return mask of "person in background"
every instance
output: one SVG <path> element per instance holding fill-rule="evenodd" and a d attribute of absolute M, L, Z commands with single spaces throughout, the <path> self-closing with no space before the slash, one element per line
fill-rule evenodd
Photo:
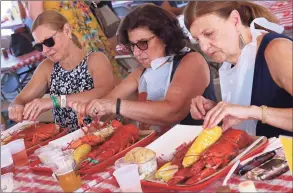
<path fill-rule="evenodd" d="M 202 95 L 212 100 L 215 100 L 215 96 L 208 65 L 201 54 L 194 52 L 188 52 L 185 46 L 189 40 L 180 27 L 175 15 L 158 6 L 150 4 L 145 4 L 137 7 L 125 17 L 119 31 L 121 43 L 125 45 L 133 54 L 142 66 L 134 71 L 103 99 L 95 99 L 89 102 L 80 103 L 75 101 L 68 105 L 81 114 L 86 114 L 92 117 L 117 114 L 129 119 L 140 122 L 139 129 L 148 129 L 150 128 L 162 133 L 175 124 L 179 123 L 189 125 L 202 124 L 202 121 L 192 120 L 189 110 L 191 99 L 197 96 Z M 138 101 L 130 101 L 128 97 L 137 92 L 139 93 Z"/>
<path fill-rule="evenodd" d="M 134 3 L 134 4 L 138 4 L 139 6 L 139 4 L 148 3 L 152 3 L 158 6 L 160 6 L 164 9 L 171 12 L 177 16 L 182 14 L 183 10 L 183 8 L 178 8 L 176 2 L 176 1 L 163 0 L 161 1 L 149 1 L 139 0 L 135 0 Z"/>
<path fill-rule="evenodd" d="M 79 0 L 71 1 L 59 0 L 61 1 L 26 1 L 29 17 L 34 20 L 43 10 L 54 10 L 60 13 L 66 17 L 70 24 L 74 33 L 75 33 L 81 43 L 82 47 L 87 51 L 99 51 L 104 53 L 109 59 L 112 65 L 113 71 L 115 75 L 115 82 L 118 83 L 122 80 L 120 79 L 124 77 L 129 73 L 124 71 L 117 63 L 114 58 L 115 54 L 114 50 L 112 49 L 108 40 L 104 33 L 101 29 L 98 22 L 89 8 L 84 2 L 83 0 Z"/>
<path fill-rule="evenodd" d="M 191 111 L 193 118 L 198 119 L 204 119 L 204 128 L 209 128 L 219 124 L 223 119 L 223 128 L 224 130 L 230 127 L 237 127 L 239 123 L 243 124 L 245 120 L 251 120 L 250 124 L 242 126 L 250 126 L 242 129 L 254 129 L 251 134 L 259 136 L 276 137 L 283 135 L 293 136 L 292 117 L 293 92 L 292 87 L 292 39 L 282 34 L 282 27 L 276 24 L 278 21 L 270 12 L 263 7 L 252 2 L 240 1 L 228 1 L 224 2 L 208 1 L 194 1 L 187 4 L 184 15 L 186 26 L 193 36 L 199 43 L 202 50 L 215 61 L 219 63 L 224 62 L 219 72 L 220 77 L 221 89 L 223 101 L 218 104 L 202 96 L 199 96 L 192 100 Z"/>
<path fill-rule="evenodd" d="M 153 3 L 157 5 L 162 7 L 164 9 L 171 12 L 177 16 L 182 14 L 183 10 L 183 8 L 178 8 L 176 2 L 177 1 L 172 1 L 164 0 L 162 1 L 153 1 Z"/>
<path fill-rule="evenodd" d="M 96 98 L 101 98 L 113 89 L 115 85 L 111 65 L 107 57 L 101 52 L 85 52 L 65 17 L 56 11 L 47 10 L 37 16 L 32 27 L 32 31 L 35 41 L 34 48 L 44 54 L 47 58 L 36 69 L 30 81 L 27 85 L 20 93 L 9 107 L 9 119 L 19 122 L 26 120 L 34 120 L 43 112 L 53 109 L 54 121 L 63 128 L 68 128 L 72 131 L 78 129 L 78 122 L 76 113 L 66 106 L 71 101 L 87 101 Z M 42 98 L 49 88 L 51 98 Z M 90 121 L 88 118 L 86 121 Z"/>
<path fill-rule="evenodd" d="M 25 8 L 22 1 L 20 0 L 16 1 L 18 2 L 18 5 L 21 18 L 24 24 L 30 29 L 32 28 L 32 23 L 33 23 L 32 19 L 28 17 L 27 9 L 25 9 Z"/>

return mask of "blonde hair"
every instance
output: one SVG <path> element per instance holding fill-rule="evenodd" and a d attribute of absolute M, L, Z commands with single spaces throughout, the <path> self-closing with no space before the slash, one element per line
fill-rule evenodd
<path fill-rule="evenodd" d="M 272 22 L 277 23 L 279 22 L 277 18 L 264 7 L 260 5 L 251 2 L 243 1 L 193 1 L 189 2 L 185 9 L 184 14 L 184 21 L 187 28 L 189 30 L 194 20 L 198 17 L 208 14 L 215 14 L 225 19 L 227 19 L 230 15 L 233 10 L 237 10 L 239 12 L 242 24 L 245 26 L 249 26 L 254 19 L 259 17 L 263 17 Z M 256 26 L 257 28 L 261 28 L 260 26 Z"/>
<path fill-rule="evenodd" d="M 57 31 L 58 30 L 62 29 L 67 22 L 68 24 L 68 20 L 61 14 L 55 11 L 51 10 L 47 10 L 38 15 L 38 16 L 33 23 L 32 28 L 32 33 L 38 26 L 43 25 L 47 25 L 52 29 Z M 75 45 L 79 48 L 82 49 L 82 46 L 77 37 L 73 32 L 72 35 L 72 40 Z"/>

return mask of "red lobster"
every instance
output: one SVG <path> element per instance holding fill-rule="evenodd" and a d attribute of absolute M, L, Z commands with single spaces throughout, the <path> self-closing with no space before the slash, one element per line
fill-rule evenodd
<path fill-rule="evenodd" d="M 185 184 L 190 185 L 194 184 L 216 172 L 218 169 L 226 165 L 234 158 L 238 155 L 240 150 L 248 146 L 252 143 L 252 139 L 245 131 L 234 129 L 228 129 L 218 141 L 205 151 L 199 160 L 191 167 L 191 171 L 194 175 L 189 179 L 187 180 Z"/>
<path fill-rule="evenodd" d="M 9 142 L 14 140 L 23 138 L 24 140 L 25 146 L 27 149 L 35 145 L 39 144 L 39 143 L 57 135 L 60 131 L 60 127 L 59 126 L 54 124 L 54 123 L 47 124 L 43 123 L 37 123 L 27 127 L 21 131 L 19 132 L 15 132 L 11 133 L 9 139 L 6 141 L 5 139 L 5 143 L 9 143 Z"/>
<path fill-rule="evenodd" d="M 184 183 L 187 185 L 191 185 L 198 182 L 214 173 L 220 168 L 231 161 L 234 157 L 238 155 L 240 150 L 246 147 L 251 144 L 252 140 L 249 135 L 245 132 L 241 130 L 233 129 L 229 129 L 221 136 L 219 140 L 200 155 L 200 159 L 191 167 L 187 168 L 182 168 L 182 160 L 180 163 L 181 169 L 177 172 L 174 175 L 168 182 L 169 185 L 175 185 L 187 179 L 189 179 Z"/>
<path fill-rule="evenodd" d="M 97 145 L 103 142 L 114 132 L 116 128 L 120 127 L 123 124 L 116 120 L 111 120 L 113 121 L 106 122 L 103 124 L 98 123 L 94 122 L 90 124 L 88 129 L 87 131 L 83 130 L 86 135 L 76 140 L 68 145 L 66 149 L 68 148 L 75 149 L 79 147 L 80 145 L 84 144 L 88 144 L 92 146 Z M 93 132 L 94 133 L 89 133 L 89 131 Z"/>
<path fill-rule="evenodd" d="M 112 156 L 128 147 L 137 141 L 139 137 L 139 133 L 137 127 L 131 124 L 127 124 L 129 125 L 122 126 L 116 129 L 116 130 L 112 136 L 104 143 L 95 150 L 90 153 L 87 159 L 82 162 L 81 167 L 85 169 L 92 166 L 97 164 L 107 159 Z"/>
<path fill-rule="evenodd" d="M 176 152 L 171 162 L 171 165 L 175 165 L 178 166 L 178 170 L 179 169 L 174 175 L 167 183 L 170 185 L 174 185 L 180 182 L 186 178 L 187 177 L 191 177 L 192 175 L 189 168 L 183 168 L 182 162 L 188 150 L 191 146 L 193 142 L 193 141 L 186 145 L 185 143 L 177 148 L 176 151 Z"/>

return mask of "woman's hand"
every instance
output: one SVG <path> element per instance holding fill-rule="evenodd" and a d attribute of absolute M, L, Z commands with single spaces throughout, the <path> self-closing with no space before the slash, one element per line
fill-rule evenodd
<path fill-rule="evenodd" d="M 232 126 L 237 124 L 243 121 L 251 118 L 253 113 L 251 111 L 253 110 L 248 106 L 246 106 L 236 105 L 224 102 L 220 102 L 212 109 L 208 112 L 204 120 L 203 127 L 204 128 L 210 128 L 214 127 L 219 124 L 222 120 L 224 121 L 223 126 L 223 130 L 225 130 Z"/>
<path fill-rule="evenodd" d="M 32 101 L 26 104 L 23 111 L 24 117 L 24 119 L 32 121 L 34 121 L 41 113 L 53 108 L 53 103 L 51 99 L 49 98 L 42 98 L 38 99 L 35 99 Z"/>
<path fill-rule="evenodd" d="M 15 104 L 11 104 L 8 109 L 8 111 L 9 119 L 17 122 L 22 122 L 23 120 L 23 115 L 24 107 L 23 105 Z"/>
<path fill-rule="evenodd" d="M 116 100 L 110 99 L 94 99 L 93 101 L 87 102 L 79 103 L 81 102 L 71 102 L 67 105 L 70 107 L 78 113 L 82 115 L 88 115 L 92 117 L 96 117 L 97 116 L 101 117 L 105 115 L 115 114 L 116 110 Z"/>
<path fill-rule="evenodd" d="M 192 118 L 196 120 L 204 119 L 205 116 L 207 112 L 215 106 L 216 106 L 216 103 L 214 101 L 207 99 L 202 96 L 197 96 L 196 98 L 192 99 L 190 111 Z"/>

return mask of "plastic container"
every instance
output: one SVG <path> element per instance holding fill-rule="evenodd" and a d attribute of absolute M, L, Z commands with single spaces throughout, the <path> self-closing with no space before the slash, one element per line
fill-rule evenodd
<path fill-rule="evenodd" d="M 62 154 L 62 150 L 56 147 L 49 145 L 45 146 L 44 146 L 36 150 L 34 154 L 39 157 L 40 161 L 44 164 L 48 162 L 54 157 Z"/>
<path fill-rule="evenodd" d="M 122 167 L 114 171 L 113 175 L 114 175 L 119 185 L 123 192 L 142 192 L 139 174 L 138 171 L 138 165 L 136 164 L 131 164 Z"/>
<path fill-rule="evenodd" d="M 25 148 L 24 139 L 17 139 L 7 144 L 9 148 L 12 155 L 13 160 L 15 165 L 20 166 L 24 165 L 28 163 L 28 159 L 27 154 Z"/>
<path fill-rule="evenodd" d="M 12 192 L 14 188 L 14 184 L 13 173 L 7 173 L 3 175 L 1 175 L 1 192 Z"/>
<path fill-rule="evenodd" d="M 14 167 L 15 169 L 11 153 L 9 147 L 6 145 L 2 146 L 1 147 L 1 174 L 12 173 L 14 172 Z"/>
<path fill-rule="evenodd" d="M 66 150 L 62 154 L 54 156 L 51 160 L 51 162 L 45 164 L 47 165 L 51 168 L 55 175 L 60 185 L 64 192 L 72 192 L 80 188 L 82 183 L 81 180 L 80 176 L 75 172 L 76 166 L 75 161 L 73 155 L 74 150 Z"/>
<path fill-rule="evenodd" d="M 138 165 L 139 174 L 144 176 L 145 179 L 154 175 L 158 168 L 157 163 L 157 159 L 155 155 L 153 158 L 143 163 L 139 164 Z"/>
<path fill-rule="evenodd" d="M 239 192 L 242 193 L 250 192 L 254 192 L 256 193 L 257 191 L 255 187 L 254 182 L 252 181 L 246 180 L 248 181 L 241 182 L 238 186 Z"/>
<path fill-rule="evenodd" d="M 130 163 L 127 163 L 124 159 L 124 157 L 123 157 L 119 158 L 119 159 L 115 161 L 115 168 L 117 169 L 127 165 L 130 165 Z"/>

